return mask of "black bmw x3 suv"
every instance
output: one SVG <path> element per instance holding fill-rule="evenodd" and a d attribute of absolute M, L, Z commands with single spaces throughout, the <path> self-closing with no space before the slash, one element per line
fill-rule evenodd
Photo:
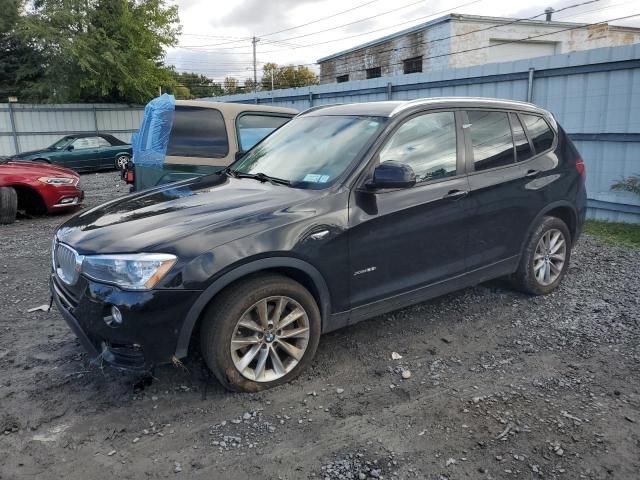
<path fill-rule="evenodd" d="M 198 339 L 205 362 L 223 385 L 235 391 L 256 391 L 291 380 L 311 362 L 322 333 L 497 277 L 507 277 L 516 288 L 537 296 L 554 290 L 567 272 L 572 248 L 580 234 L 586 207 L 584 163 L 571 141 L 549 112 L 528 103 L 480 98 L 436 98 L 402 102 L 384 102 L 320 107 L 304 112 L 269 136 L 223 172 L 139 192 L 104 204 L 73 217 L 57 230 L 53 243 L 53 268 L 50 283 L 55 303 L 92 358 L 120 368 L 142 370 L 183 357 Z"/>

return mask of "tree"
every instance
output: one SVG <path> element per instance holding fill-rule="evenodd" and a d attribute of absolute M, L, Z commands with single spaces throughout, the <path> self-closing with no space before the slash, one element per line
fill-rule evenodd
<path fill-rule="evenodd" d="M 176 99 L 179 99 L 184 100 L 193 98 L 191 95 L 190 89 L 187 87 L 183 85 L 176 85 L 174 94 Z"/>
<path fill-rule="evenodd" d="M 37 90 L 33 85 L 43 74 L 42 66 L 44 59 L 40 52 L 31 47 L 24 37 L 20 20 L 20 16 L 22 5 L 22 0 L 5 0 L 2 7 L 3 11 L 0 17 L 0 102 L 6 102 L 8 96 L 15 96 L 22 100 L 30 100 L 37 97 Z"/>
<path fill-rule="evenodd" d="M 157 94 L 159 85 L 174 84 L 170 70 L 163 65 L 164 49 L 177 43 L 177 36 L 180 30 L 176 6 L 168 6 L 165 0 L 32 0 L 19 20 L 23 37 L 33 50 L 40 53 L 45 60 L 42 64 L 42 74 L 33 84 L 43 101 L 69 102 L 74 101 L 119 101 L 144 103 Z"/>
<path fill-rule="evenodd" d="M 191 72 L 176 72 L 172 69 L 172 74 L 177 84 L 187 87 L 190 92 L 190 98 L 199 98 L 219 96 L 224 94 L 224 90 L 220 84 L 215 82 L 207 77 L 203 75 Z M 168 93 L 174 93 L 174 88 L 170 86 L 167 86 L 162 89 Z"/>
<path fill-rule="evenodd" d="M 239 82 L 236 78 L 230 77 L 226 77 L 223 82 L 223 86 L 224 92 L 225 95 L 229 95 L 233 94 L 240 93 Z"/>
<path fill-rule="evenodd" d="M 307 67 L 302 65 L 294 66 L 293 65 L 279 66 L 274 63 L 265 63 L 263 66 L 263 74 L 261 82 L 262 86 L 262 90 L 271 90 L 273 85 L 273 89 L 278 89 L 314 85 L 318 84 L 318 79 L 315 73 Z"/>
<path fill-rule="evenodd" d="M 611 189 L 617 191 L 625 191 L 633 193 L 640 195 L 640 176 L 636 176 L 632 175 L 617 182 L 612 185 Z"/>

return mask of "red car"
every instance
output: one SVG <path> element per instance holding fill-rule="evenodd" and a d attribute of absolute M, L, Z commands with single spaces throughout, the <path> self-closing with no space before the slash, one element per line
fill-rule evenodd
<path fill-rule="evenodd" d="M 78 187 L 79 175 L 74 171 L 54 165 L 29 161 L 22 161 L 6 159 L 0 159 L 0 223 L 12 223 L 15 219 L 18 210 L 24 210 L 29 213 L 38 214 L 51 213 L 75 207 L 81 204 L 84 198 L 84 192 Z"/>

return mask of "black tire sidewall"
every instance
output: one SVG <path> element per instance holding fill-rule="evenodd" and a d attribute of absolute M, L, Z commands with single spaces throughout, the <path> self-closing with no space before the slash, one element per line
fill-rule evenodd
<path fill-rule="evenodd" d="M 17 192 L 11 187 L 0 187 L 0 224 L 11 224 L 16 220 L 17 212 Z"/>
<path fill-rule="evenodd" d="M 319 341 L 321 330 L 321 316 L 314 298 L 302 285 L 286 277 L 279 275 L 259 275 L 239 282 L 229 287 L 210 305 L 203 319 L 201 342 L 202 353 L 207 365 L 217 378 L 226 388 L 234 391 L 255 392 L 289 382 L 307 367 L 314 357 Z M 260 299 L 278 295 L 288 296 L 299 303 L 306 312 L 309 319 L 310 333 L 309 342 L 302 358 L 293 370 L 279 379 L 271 382 L 256 382 L 243 377 L 235 367 L 231 356 L 230 343 L 238 320 L 245 311 Z"/>
<path fill-rule="evenodd" d="M 533 233 L 524 252 L 521 265 L 522 281 L 524 290 L 535 295 L 544 295 L 550 293 L 555 290 L 563 279 L 570 264 L 572 239 L 567 225 L 561 220 L 555 217 L 546 216 Z M 553 229 L 556 229 L 562 232 L 566 243 L 566 257 L 560 274 L 556 280 L 548 285 L 543 285 L 539 283 L 535 277 L 534 268 L 534 256 L 539 241 L 546 232 Z"/>

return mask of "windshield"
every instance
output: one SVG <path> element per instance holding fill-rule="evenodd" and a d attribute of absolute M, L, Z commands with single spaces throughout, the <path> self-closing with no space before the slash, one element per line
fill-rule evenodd
<path fill-rule="evenodd" d="M 63 138 L 57 141 L 48 148 L 53 149 L 61 149 L 63 148 L 70 143 L 73 139 L 73 137 L 63 137 Z"/>
<path fill-rule="evenodd" d="M 232 167 L 233 172 L 245 174 L 262 174 L 291 182 L 293 186 L 307 188 L 325 188 L 339 178 L 381 129 L 386 119 L 378 117 L 332 116 L 303 116 L 292 120 L 257 145 Z"/>

